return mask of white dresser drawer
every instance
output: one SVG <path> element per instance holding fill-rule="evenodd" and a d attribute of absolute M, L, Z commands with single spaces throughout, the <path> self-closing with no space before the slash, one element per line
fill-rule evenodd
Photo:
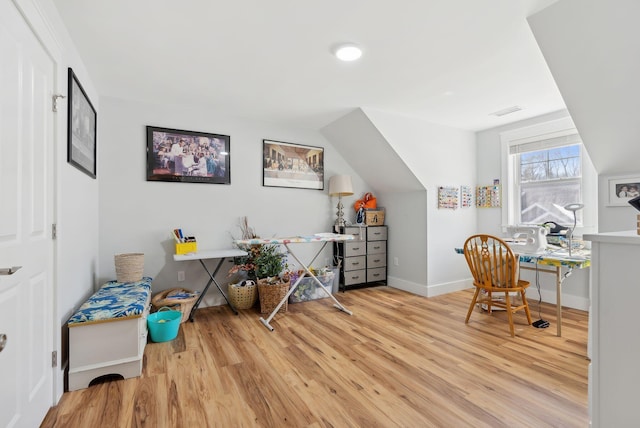
<path fill-rule="evenodd" d="M 387 268 L 383 267 L 381 268 L 367 269 L 367 282 L 385 281 L 386 279 L 386 269 Z"/>
<path fill-rule="evenodd" d="M 387 266 L 386 265 L 386 253 L 382 253 L 384 254 L 368 254 L 367 257 L 367 269 L 383 267 Z"/>
<path fill-rule="evenodd" d="M 362 269 L 363 270 L 349 271 L 344 271 L 344 284 L 345 286 L 362 283 L 366 282 L 366 270 Z"/>
<path fill-rule="evenodd" d="M 363 269 L 365 268 L 366 258 L 365 256 L 360 256 L 356 257 L 349 257 L 344 259 L 344 269 L 345 271 L 349 271 Z"/>
<path fill-rule="evenodd" d="M 373 254 L 377 254 L 386 253 L 386 241 L 369 241 L 371 242 L 367 242 L 367 255 Z"/>
<path fill-rule="evenodd" d="M 347 242 L 345 245 L 345 257 L 362 256 L 366 255 L 367 247 L 367 243 L 363 242 Z"/>
<path fill-rule="evenodd" d="M 344 230 L 344 234 L 351 235 L 353 235 L 355 241 L 366 241 L 367 237 L 367 228 L 365 227 L 346 227 Z"/>
<path fill-rule="evenodd" d="M 367 228 L 367 240 L 370 241 L 387 240 L 387 227 L 385 226 L 371 226 Z"/>

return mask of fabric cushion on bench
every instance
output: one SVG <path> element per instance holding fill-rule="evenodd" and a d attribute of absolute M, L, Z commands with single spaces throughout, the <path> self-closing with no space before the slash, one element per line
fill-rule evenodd
<path fill-rule="evenodd" d="M 151 290 L 152 277 L 144 277 L 141 281 L 125 283 L 114 281 L 107 282 L 84 303 L 80 307 L 76 313 L 69 319 L 68 323 L 69 327 L 81 324 L 104 322 L 126 318 L 136 318 L 141 317 L 146 308 Z"/>

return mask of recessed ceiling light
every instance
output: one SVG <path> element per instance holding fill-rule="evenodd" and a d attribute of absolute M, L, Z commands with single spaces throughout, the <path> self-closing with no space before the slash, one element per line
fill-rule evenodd
<path fill-rule="evenodd" d="M 354 44 L 342 44 L 337 47 L 334 52 L 335 56 L 339 59 L 343 61 L 353 61 L 358 59 L 362 56 L 362 51 L 359 47 Z"/>

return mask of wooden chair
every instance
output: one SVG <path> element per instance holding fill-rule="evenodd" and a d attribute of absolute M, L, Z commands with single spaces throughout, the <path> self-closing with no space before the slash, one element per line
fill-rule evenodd
<path fill-rule="evenodd" d="M 463 249 L 466 260 L 473 276 L 473 283 L 476 289 L 466 317 L 465 323 L 467 323 L 476 304 L 487 304 L 487 311 L 491 314 L 492 307 L 499 307 L 506 310 L 510 326 L 511 337 L 515 336 L 513 314 L 524 308 L 529 326 L 532 322 L 525 290 L 531 283 L 519 279 L 519 258 L 505 242 L 499 238 L 484 234 L 470 236 L 466 241 Z M 511 301 L 510 293 L 519 293 L 522 301 L 520 305 Z M 495 293 L 500 293 L 500 299 L 496 299 Z"/>

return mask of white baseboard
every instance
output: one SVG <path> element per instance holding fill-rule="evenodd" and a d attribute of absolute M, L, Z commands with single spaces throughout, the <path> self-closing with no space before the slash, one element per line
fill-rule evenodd
<path fill-rule="evenodd" d="M 423 284 L 408 281 L 395 277 L 388 277 L 387 282 L 389 286 L 426 297 L 431 297 L 465 289 L 473 287 L 471 280 L 458 281 L 430 286 Z"/>
<path fill-rule="evenodd" d="M 471 288 L 473 287 L 471 279 L 450 282 L 440 284 L 428 285 L 408 281 L 395 277 L 388 277 L 387 282 L 389 286 L 419 295 L 426 297 L 431 297 Z M 589 307 L 589 299 L 584 297 L 572 295 L 565 292 L 562 296 L 562 305 L 571 308 L 588 311 Z M 555 291 L 541 289 L 542 302 L 556 304 L 556 295 Z M 527 291 L 527 297 L 531 305 L 538 300 L 538 294 L 535 288 L 530 287 Z"/>

